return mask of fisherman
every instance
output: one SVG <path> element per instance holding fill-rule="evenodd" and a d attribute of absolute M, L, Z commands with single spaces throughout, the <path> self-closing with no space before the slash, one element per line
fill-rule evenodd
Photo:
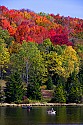
<path fill-rule="evenodd" d="M 52 107 L 51 111 L 53 112 L 54 110 Z"/>

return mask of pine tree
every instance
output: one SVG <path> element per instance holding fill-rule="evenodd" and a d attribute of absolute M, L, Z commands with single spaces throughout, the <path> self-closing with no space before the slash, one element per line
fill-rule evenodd
<path fill-rule="evenodd" d="M 65 104 L 66 100 L 66 93 L 62 84 L 57 84 L 55 91 L 54 99 L 53 99 L 55 102 L 62 103 L 64 102 Z"/>
<path fill-rule="evenodd" d="M 6 88 L 5 92 L 6 98 L 6 102 L 10 103 L 13 102 L 20 103 L 18 102 L 22 101 L 22 96 L 23 98 L 24 91 L 21 78 L 20 77 L 19 73 L 15 72 L 13 75 L 12 73 L 8 79 L 8 82 L 6 84 Z"/>
<path fill-rule="evenodd" d="M 42 95 L 41 97 L 41 91 L 39 83 L 35 83 L 33 84 L 29 84 L 27 88 L 27 97 L 34 100 L 41 100 Z"/>
<path fill-rule="evenodd" d="M 53 89 L 53 84 L 52 79 L 49 75 L 48 77 L 47 84 L 47 89 L 49 90 Z"/>
<path fill-rule="evenodd" d="M 82 97 L 82 87 L 80 82 L 77 76 L 78 75 L 75 75 L 74 71 L 68 79 L 67 82 L 67 87 L 66 88 L 67 92 L 68 102 L 73 102 L 71 103 L 76 102 L 77 103 L 81 101 Z"/>

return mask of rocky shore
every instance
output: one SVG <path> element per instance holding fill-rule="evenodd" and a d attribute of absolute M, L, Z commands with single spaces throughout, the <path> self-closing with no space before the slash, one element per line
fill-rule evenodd
<path fill-rule="evenodd" d="M 11 103 L 13 104 L 5 103 L 0 103 L 0 107 L 16 107 L 29 106 L 29 105 L 32 106 L 83 106 L 83 102 L 82 104 L 72 103 L 67 103 L 69 104 L 63 103 L 37 103 L 23 104 L 17 104 Z"/>

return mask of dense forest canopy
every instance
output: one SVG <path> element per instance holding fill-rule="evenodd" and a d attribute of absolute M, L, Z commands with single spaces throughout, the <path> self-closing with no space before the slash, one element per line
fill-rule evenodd
<path fill-rule="evenodd" d="M 17 102 L 22 100 L 22 97 L 18 98 L 15 98 L 19 95 L 17 94 L 13 100 L 12 94 L 14 96 L 12 92 L 14 89 L 19 88 L 21 87 L 21 91 L 23 91 L 23 94 L 21 93 L 22 96 L 26 96 L 31 99 L 41 100 L 41 88 L 44 89 L 50 89 L 54 91 L 54 96 L 52 100 L 50 101 L 59 102 L 79 102 L 82 100 L 83 96 L 83 19 L 69 17 L 60 16 L 58 13 L 57 15 L 51 14 L 47 14 L 42 12 L 38 13 L 36 13 L 27 9 L 16 10 L 12 9 L 10 10 L 4 6 L 0 6 L 0 78 L 6 80 L 6 82 L 7 80 L 5 93 L 7 102 L 11 102 L 12 100 Z M 16 91 L 15 89 L 15 93 L 18 93 L 19 89 Z M 0 89 L 0 95 L 2 98 L 2 94 Z M 18 80 L 16 83 L 17 75 L 18 76 Z M 22 83 L 26 83 L 26 85 L 24 84 Z M 27 90 L 26 88 L 25 86 L 27 86 Z M 33 94 L 31 93 L 34 92 Z"/>

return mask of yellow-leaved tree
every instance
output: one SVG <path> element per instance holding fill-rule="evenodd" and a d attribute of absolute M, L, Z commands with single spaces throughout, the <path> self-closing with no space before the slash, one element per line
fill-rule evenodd
<path fill-rule="evenodd" d="M 58 46 L 60 45 L 56 46 L 54 51 L 50 51 L 50 53 L 46 54 L 46 55 L 45 59 L 46 57 L 46 62 L 48 69 L 49 73 L 51 73 L 51 75 L 58 74 L 60 76 L 65 77 L 63 78 L 68 78 L 70 75 L 71 74 L 74 72 L 77 74 L 79 71 L 79 62 L 80 64 L 79 58 L 76 52 L 72 47 L 73 46 Z"/>
<path fill-rule="evenodd" d="M 9 53 L 7 48 L 6 47 L 5 42 L 4 44 L 4 39 L 0 39 L 0 77 L 2 78 L 3 71 L 5 71 L 4 68 L 5 67 L 6 67 L 10 60 L 10 53 Z"/>
<path fill-rule="evenodd" d="M 77 74 L 79 71 L 79 62 L 80 64 L 79 58 L 76 52 L 72 47 L 73 46 L 66 46 L 62 54 L 62 55 L 59 56 L 57 64 L 56 71 L 59 75 L 64 77 L 67 78 L 68 78 L 71 73 L 72 75 L 72 72 L 75 72 Z"/>

